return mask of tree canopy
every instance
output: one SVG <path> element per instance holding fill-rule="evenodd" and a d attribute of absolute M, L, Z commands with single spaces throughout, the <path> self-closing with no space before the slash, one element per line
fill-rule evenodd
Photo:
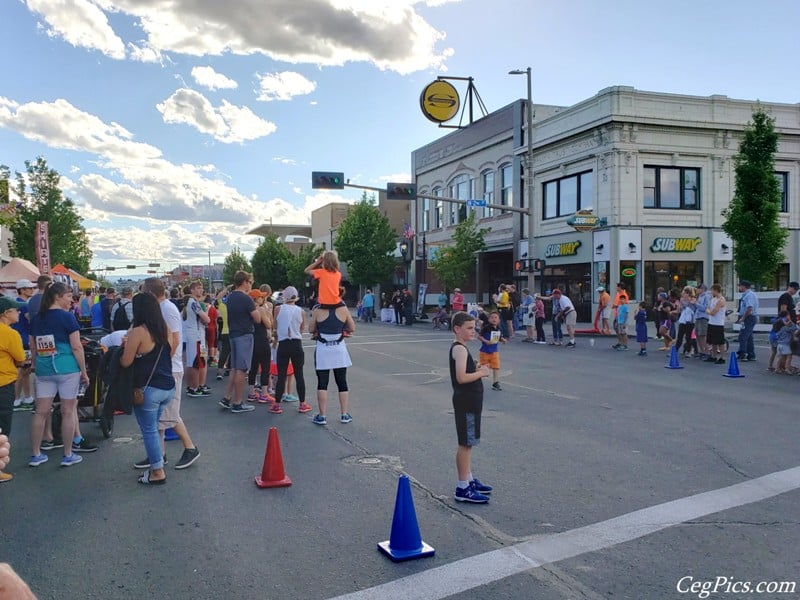
<path fill-rule="evenodd" d="M 63 196 L 60 186 L 60 175 L 56 170 L 49 168 L 44 158 L 39 157 L 33 162 L 25 161 L 25 173 L 15 172 L 16 184 L 13 189 L 19 199 L 14 212 L 7 215 L 5 220 L 13 236 L 9 246 L 12 255 L 36 263 L 35 232 L 36 221 L 48 221 L 50 258 L 51 266 L 60 263 L 82 274 L 87 273 L 92 257 L 88 239 L 82 217 L 78 214 L 74 203 L 70 198 Z M 0 164 L 0 180 L 10 179 L 10 168 Z"/>
<path fill-rule="evenodd" d="M 368 197 L 365 191 L 360 201 L 351 208 L 346 218 L 338 227 L 335 247 L 342 262 L 346 263 L 350 283 L 371 286 L 389 279 L 395 268 L 395 260 L 391 254 L 396 248 L 397 233 L 390 226 L 388 218 L 381 214 L 375 203 L 374 195 Z"/>
<path fill-rule="evenodd" d="M 225 257 L 223 269 L 223 281 L 224 285 L 229 285 L 233 283 L 235 274 L 237 271 L 242 270 L 248 272 L 252 272 L 252 267 L 250 263 L 240 250 L 239 246 L 235 246 L 229 255 Z"/>
<path fill-rule="evenodd" d="M 735 191 L 729 206 L 722 213 L 726 220 L 722 228 L 733 240 L 733 255 L 736 272 L 740 277 L 759 284 L 770 278 L 785 259 L 783 249 L 788 233 L 779 223 L 778 216 L 780 209 L 780 187 L 775 175 L 775 155 L 778 145 L 778 135 L 774 127 L 774 120 L 760 107 L 753 112 L 752 120 L 745 129 L 739 152 L 735 158 Z"/>
<path fill-rule="evenodd" d="M 288 270 L 294 258 L 290 250 L 273 234 L 268 234 L 262 240 L 254 252 L 252 260 L 253 275 L 257 286 L 266 283 L 274 289 L 281 289 L 289 284 Z"/>
<path fill-rule="evenodd" d="M 460 222 L 455 228 L 452 245 L 438 247 L 434 258 L 430 261 L 430 265 L 439 280 L 448 292 L 456 287 L 463 286 L 475 268 L 476 257 L 474 253 L 486 250 L 485 235 L 491 228 L 479 228 L 476 223 L 474 211 L 470 211 L 468 217 Z"/>

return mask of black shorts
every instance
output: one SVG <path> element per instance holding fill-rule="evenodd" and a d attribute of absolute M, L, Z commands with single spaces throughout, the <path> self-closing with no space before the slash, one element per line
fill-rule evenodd
<path fill-rule="evenodd" d="M 724 329 L 724 325 L 711 325 L 709 324 L 707 328 L 707 336 L 706 340 L 707 344 L 712 345 L 725 345 Z"/>
<path fill-rule="evenodd" d="M 508 308 L 500 308 L 499 311 L 502 320 L 507 321 L 513 320 L 513 313 L 512 309 Z"/>
<path fill-rule="evenodd" d="M 481 413 L 464 412 L 457 410 L 454 412 L 458 442 L 459 446 L 471 447 L 480 444 Z"/>

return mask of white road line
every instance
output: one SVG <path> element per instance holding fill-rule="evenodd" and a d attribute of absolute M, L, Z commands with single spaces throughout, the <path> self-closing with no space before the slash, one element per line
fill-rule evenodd
<path fill-rule="evenodd" d="M 800 467 L 795 467 L 727 487 L 671 501 L 587 526 L 556 534 L 543 536 L 533 540 L 474 556 L 364 590 L 340 596 L 333 600 L 437 600 L 542 566 L 640 538 L 688 521 L 747 504 L 763 500 L 800 488 Z M 435 540 L 424 538 L 435 546 Z"/>

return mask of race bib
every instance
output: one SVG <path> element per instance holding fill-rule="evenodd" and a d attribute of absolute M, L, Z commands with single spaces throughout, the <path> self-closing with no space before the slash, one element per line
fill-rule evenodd
<path fill-rule="evenodd" d="M 200 345 L 200 357 L 204 359 L 208 358 L 208 351 L 205 342 L 201 340 Z"/>
<path fill-rule="evenodd" d="M 495 344 L 499 342 L 501 337 L 501 332 L 499 331 L 492 331 L 491 334 L 490 338 L 490 342 L 491 344 Z"/>
<path fill-rule="evenodd" d="M 46 357 L 55 356 L 56 350 L 55 340 L 53 335 L 35 336 L 37 357 Z"/>

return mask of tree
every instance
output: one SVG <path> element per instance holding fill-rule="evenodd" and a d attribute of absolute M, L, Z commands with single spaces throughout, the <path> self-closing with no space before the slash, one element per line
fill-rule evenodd
<path fill-rule="evenodd" d="M 273 234 L 268 234 L 262 240 L 253 254 L 252 263 L 254 278 L 257 285 L 267 283 L 274 289 L 280 289 L 289 284 L 288 270 L 294 258 L 290 250 Z"/>
<path fill-rule="evenodd" d="M 233 284 L 235 273 L 240 270 L 251 272 L 252 270 L 251 264 L 241 252 L 237 245 L 224 260 L 223 273 L 223 284 L 226 285 Z"/>
<path fill-rule="evenodd" d="M 760 284 L 770 278 L 785 259 L 783 249 L 789 232 L 779 224 L 778 215 L 780 208 L 780 187 L 775 175 L 775 155 L 778 143 L 778 135 L 774 128 L 774 120 L 759 106 L 753 113 L 752 120 L 745 129 L 739 152 L 735 158 L 735 191 L 729 206 L 722 213 L 726 220 L 722 228 L 733 240 L 734 263 L 737 274 L 742 278 Z"/>
<path fill-rule="evenodd" d="M 12 255 L 36 263 L 35 228 L 37 221 L 47 221 L 49 230 L 50 265 L 62 263 L 80 273 L 84 273 L 88 271 L 92 256 L 82 218 L 78 215 L 73 201 L 69 197 L 64 197 L 59 187 L 60 177 L 58 172 L 48 167 L 45 159 L 39 156 L 35 162 L 25 161 L 26 173 L 15 172 L 16 184 L 14 190 L 19 199 L 15 212 L 8 225 L 13 237 L 9 246 Z M 0 165 L 0 180 L 9 179 L 10 171 L 6 165 Z"/>
<path fill-rule="evenodd" d="M 297 255 L 293 257 L 287 271 L 289 283 L 302 292 L 309 278 L 304 271 L 306 267 L 314 262 L 317 257 L 321 254 L 322 250 L 320 247 L 313 244 L 306 244 L 301 247 Z"/>
<path fill-rule="evenodd" d="M 340 260 L 346 263 L 350 282 L 356 284 L 370 286 L 388 279 L 395 268 L 395 260 L 391 254 L 396 248 L 397 233 L 391 228 L 388 220 L 375 205 L 374 195 L 368 197 L 365 191 L 361 200 L 351 208 L 346 219 L 338 226 L 336 244 Z"/>
<path fill-rule="evenodd" d="M 469 216 L 458 224 L 454 232 L 452 246 L 442 246 L 437 249 L 436 256 L 430 262 L 430 266 L 434 271 L 438 280 L 443 284 L 447 292 L 461 285 L 469 278 L 475 267 L 475 253 L 482 251 L 486 248 L 485 235 L 491 228 L 477 228 L 474 211 L 470 211 Z"/>

